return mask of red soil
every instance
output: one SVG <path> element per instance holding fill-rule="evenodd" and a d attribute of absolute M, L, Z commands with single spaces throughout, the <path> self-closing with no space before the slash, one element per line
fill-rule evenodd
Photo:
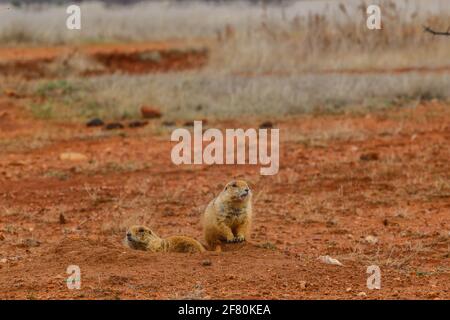
<path fill-rule="evenodd" d="M 177 71 L 202 67 L 208 59 L 208 50 L 202 42 L 198 41 L 190 43 L 190 47 L 186 47 L 186 43 L 164 41 L 166 42 L 158 42 L 134 44 L 112 44 L 92 45 L 74 46 L 19 48 L 4 47 L 0 49 L 0 73 L 4 75 L 20 75 L 28 79 L 51 77 L 47 69 L 49 64 L 59 59 L 64 59 L 75 54 L 92 59 L 103 67 L 102 71 L 87 72 L 83 75 L 89 75 L 105 73 L 112 73 L 118 71 L 132 74 L 136 74 L 160 71 Z"/>
<path fill-rule="evenodd" d="M 260 176 L 258 166 L 174 166 L 170 159 L 170 132 L 157 120 L 145 128 L 123 130 L 116 134 L 78 125 L 35 121 L 22 110 L 20 100 L 2 97 L 0 105 L 0 298 L 51 299 L 209 298 L 346 299 L 450 299 L 450 106 L 433 102 L 425 103 L 416 108 L 362 116 L 302 116 L 278 122 L 281 137 L 280 172 L 274 176 Z M 162 236 L 181 234 L 190 235 L 202 241 L 200 216 L 208 202 L 234 177 L 246 178 L 253 188 L 255 217 L 249 244 L 228 248 L 223 252 L 188 255 L 139 252 L 124 247 L 121 242 L 126 226 L 136 223 L 151 225 Z M 381 290 L 368 290 L 366 268 L 370 265 L 380 265 L 382 279 Z M 81 290 L 69 290 L 65 284 L 69 264 L 81 267 Z M 81 152 L 89 157 L 87 162 L 65 162 L 58 159 L 59 154 L 68 151 Z M 210 127 L 258 126 L 259 122 L 216 122 L 209 120 Z M 317 259 L 323 255 L 329 255 L 340 260 L 345 266 L 325 265 Z M 369 234 L 377 237 L 379 243 L 369 244 L 364 240 Z M 378 156 L 363 156 L 370 153 Z"/>

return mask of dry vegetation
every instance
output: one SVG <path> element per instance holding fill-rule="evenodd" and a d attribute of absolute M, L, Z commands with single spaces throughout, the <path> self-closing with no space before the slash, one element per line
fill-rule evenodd
<path fill-rule="evenodd" d="M 446 1 L 429 1 L 425 7 L 418 1 L 398 2 L 381 0 L 383 31 L 371 31 L 365 28 L 365 4 L 360 1 L 314 3 L 306 1 L 280 6 L 253 6 L 246 4 L 213 5 L 194 3 L 180 6 L 168 3 L 145 3 L 130 7 L 105 7 L 99 4 L 82 4 L 83 24 L 81 32 L 71 32 L 62 27 L 66 16 L 62 7 L 51 7 L 41 11 L 37 9 L 17 9 L 1 13 L 0 42 L 9 45 L 76 44 L 97 42 L 116 42 L 179 38 L 184 40 L 210 39 L 210 62 L 201 70 L 171 74 L 154 74 L 142 76 L 110 75 L 81 80 L 74 76 L 84 71 L 100 70 L 101 66 L 83 56 L 71 56 L 69 61 L 58 60 L 49 65 L 47 71 L 63 80 L 43 80 L 27 85 L 27 93 L 37 93 L 44 98 L 29 105 L 33 113 L 42 118 L 81 119 L 97 116 L 116 119 L 136 116 L 140 105 L 147 103 L 161 107 L 168 118 L 191 119 L 200 115 L 209 117 L 228 118 L 241 114 L 284 115 L 311 112 L 365 111 L 401 105 L 414 105 L 417 101 L 448 98 L 449 76 L 439 71 L 449 67 L 450 41 L 444 37 L 434 37 L 423 32 L 423 25 L 446 29 L 450 17 Z"/>
<path fill-rule="evenodd" d="M 37 94 L 45 99 L 31 104 L 30 108 L 39 118 L 84 119 L 97 116 L 108 119 L 132 118 L 139 116 L 139 106 L 145 104 L 160 106 L 167 120 L 213 118 L 233 118 L 240 115 L 283 116 L 310 112 L 321 113 L 363 112 L 381 110 L 395 106 L 414 106 L 420 101 L 436 99 L 449 99 L 450 76 L 446 74 L 441 75 L 403 74 L 394 76 L 390 75 L 303 75 L 280 77 L 243 77 L 228 75 L 220 75 L 210 71 L 169 74 L 157 74 L 141 76 L 117 75 L 97 77 L 86 80 L 71 79 L 67 80 L 44 80 L 37 83 L 30 90 L 30 94 Z"/>
<path fill-rule="evenodd" d="M 87 3 L 82 5 L 83 23 L 81 31 L 74 32 L 64 28 L 66 16 L 65 7 L 34 7 L 2 11 L 0 23 L 0 43 L 8 45 L 27 44 L 65 44 L 101 42 L 148 41 L 174 39 L 191 40 L 201 38 L 214 38 L 219 41 L 221 50 L 215 51 L 215 64 L 220 70 L 244 72 L 298 71 L 337 68 L 430 66 L 447 63 L 450 50 L 446 39 L 435 38 L 423 33 L 423 25 L 446 30 L 450 16 L 448 4 L 445 0 L 419 1 L 374 1 L 382 6 L 383 31 L 374 32 L 365 27 L 367 4 L 359 0 L 351 0 L 343 2 L 331 1 L 316 2 L 312 1 L 295 2 L 281 6 L 265 6 L 237 3 L 217 5 L 192 2 L 182 4 L 150 2 L 128 7 L 105 6 L 98 3 Z M 433 53 L 433 60 L 422 58 L 429 57 L 429 53 Z"/>

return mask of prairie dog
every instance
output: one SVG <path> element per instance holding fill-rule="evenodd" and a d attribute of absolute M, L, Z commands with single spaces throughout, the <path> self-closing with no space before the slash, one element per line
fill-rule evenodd
<path fill-rule="evenodd" d="M 252 218 L 252 206 L 251 201 L 252 193 L 247 183 L 242 180 L 230 181 L 221 193 L 213 200 L 208 204 L 203 217 L 203 224 L 205 240 L 210 248 L 213 249 L 222 242 L 235 243 L 245 241 L 249 231 Z"/>
<path fill-rule="evenodd" d="M 150 228 L 138 225 L 130 227 L 127 231 L 126 236 L 124 241 L 127 246 L 133 249 L 155 252 L 178 252 L 185 253 L 204 252 L 205 248 L 196 240 L 192 238 L 184 236 L 172 236 L 164 239 L 155 234 Z"/>

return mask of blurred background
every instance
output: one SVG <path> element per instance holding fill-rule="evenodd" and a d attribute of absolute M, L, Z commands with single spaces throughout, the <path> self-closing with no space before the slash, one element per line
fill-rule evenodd
<path fill-rule="evenodd" d="M 42 78 L 64 79 L 68 81 L 51 83 L 55 86 L 63 86 L 68 94 L 61 97 L 55 94 L 45 106 L 34 106 L 45 110 L 44 116 L 63 118 L 102 116 L 114 118 L 135 116 L 142 103 L 159 105 L 168 118 L 216 117 L 221 118 L 258 114 L 280 116 L 319 111 L 334 112 L 371 110 L 406 104 L 422 99 L 447 99 L 449 94 L 450 42 L 447 37 L 437 37 L 423 31 L 424 25 L 446 32 L 450 23 L 450 3 L 444 0 L 372 1 L 382 7 L 382 30 L 369 30 L 366 26 L 368 2 L 348 0 L 344 1 L 132 1 L 77 2 L 82 10 L 82 30 L 68 30 L 65 26 L 67 1 L 1 1 L 0 20 L 0 43 L 2 47 L 69 47 L 73 50 L 56 51 L 52 48 L 46 56 L 43 51 L 27 52 L 22 57 L 28 62 L 11 66 L 21 55 L 4 53 L 0 58 L 0 71 L 12 77 L 21 74 L 36 81 L 26 85 L 28 92 L 43 92 L 45 88 Z M 121 57 L 112 58 L 105 48 L 97 49 L 104 44 L 129 44 Z M 143 47 L 132 49 L 135 43 L 157 42 L 165 48 Z M 77 108 L 67 108 L 68 101 Z M 163 71 L 180 71 L 174 74 Z"/>

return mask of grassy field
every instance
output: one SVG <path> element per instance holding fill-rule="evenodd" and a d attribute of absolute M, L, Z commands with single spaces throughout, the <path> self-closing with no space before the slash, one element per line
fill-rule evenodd
<path fill-rule="evenodd" d="M 321 75 L 307 74 L 284 76 L 245 77 L 226 74 L 220 74 L 210 71 L 158 74 L 138 76 L 122 75 L 108 75 L 82 80 L 74 78 L 63 80 L 41 80 L 25 90 L 31 95 L 37 95 L 44 98 L 30 105 L 31 110 L 38 118 L 56 118 L 61 120 L 82 119 L 97 117 L 108 119 L 126 119 L 139 117 L 139 106 L 146 104 L 160 106 L 166 120 L 187 120 L 207 118 L 218 119 L 232 119 L 241 115 L 266 117 L 271 116 L 282 117 L 305 113 L 364 113 L 370 111 L 384 110 L 394 107 L 413 107 L 422 101 L 437 99 L 445 101 L 449 98 L 450 75 L 446 74 L 439 75 L 426 75 L 419 73 L 393 75 L 379 74 L 345 75 L 333 74 Z"/>

